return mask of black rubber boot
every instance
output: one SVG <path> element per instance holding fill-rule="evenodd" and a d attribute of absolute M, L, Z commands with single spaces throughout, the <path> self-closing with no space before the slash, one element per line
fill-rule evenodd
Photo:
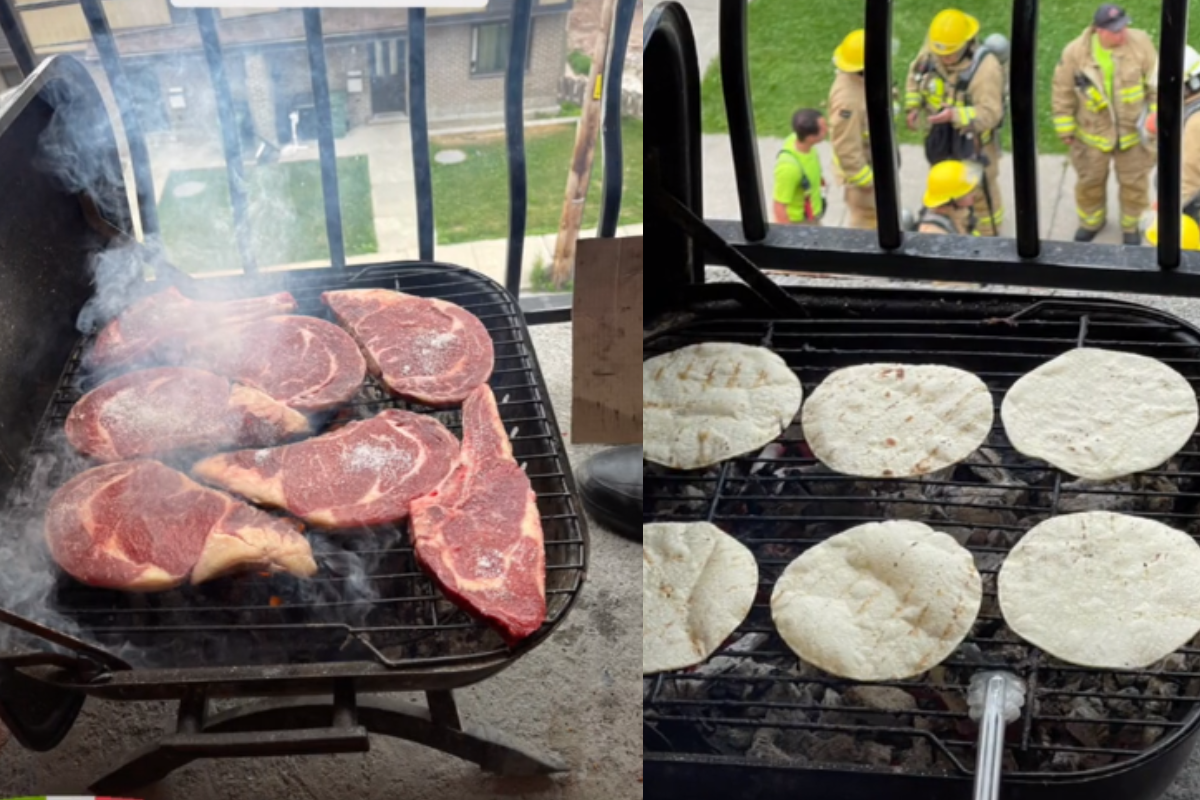
<path fill-rule="evenodd" d="M 638 541 L 642 540 L 640 521 L 643 487 L 642 446 L 636 445 L 606 450 L 588 459 L 578 471 L 580 493 L 584 504 L 589 513 L 606 528 L 624 537 Z"/>
<path fill-rule="evenodd" d="M 1092 242 L 1100 232 L 1101 229 L 1092 230 L 1084 228 L 1079 228 L 1076 232 L 1074 238 L 1075 242 L 1085 243 Z"/>

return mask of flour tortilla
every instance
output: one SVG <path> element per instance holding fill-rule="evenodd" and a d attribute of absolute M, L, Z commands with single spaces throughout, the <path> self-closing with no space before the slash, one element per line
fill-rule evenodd
<path fill-rule="evenodd" d="M 1155 521 L 1110 512 L 1096 511 L 1051 518 L 1029 531 L 1008 556 L 998 576 L 999 603 L 1008 626 L 1022 638 L 1063 661 L 1082 666 L 1109 669 L 1144 669 L 1184 646 L 1200 632 L 1200 547 L 1192 538 Z"/>
<path fill-rule="evenodd" d="M 749 613 L 758 590 L 758 569 L 754 557 L 746 547 L 709 523 L 664 523 L 643 526 L 643 675 L 695 666 L 707 660 L 737 628 Z"/>
<path fill-rule="evenodd" d="M 927 474 L 962 461 L 984 443 L 994 420 L 992 397 L 986 385 L 975 375 L 952 367 L 936 365 L 867 364 L 839 370 L 828 376 L 810 397 L 801 416 L 805 439 L 815 456 L 830 469 L 847 475 L 876 478 L 902 478 Z"/>
<path fill-rule="evenodd" d="M 771 603 L 773 619 L 785 643 L 806 662 L 836 676 L 861 681 L 899 680 L 919 675 L 948 658 L 970 632 L 982 603 L 982 581 L 971 554 L 951 537 L 914 521 L 890 521 L 857 526 L 812 548 L 788 566 L 776 584 Z"/>
<path fill-rule="evenodd" d="M 676 469 L 689 470 L 710 466 L 734 457 L 759 450 L 779 436 L 796 417 L 802 401 L 802 385 L 797 377 L 780 356 L 764 348 L 724 343 L 707 343 L 687 347 L 643 362 L 643 443 L 645 460 Z"/>
<path fill-rule="evenodd" d="M 1016 381 L 1002 403 L 1001 417 L 1009 440 L 1020 453 L 1043 460 L 1072 475 L 1093 480 L 1110 480 L 1161 466 L 1187 444 L 1200 419 L 1195 392 L 1185 378 L 1165 363 L 1141 355 L 1080 347 L 1052 360 Z"/>

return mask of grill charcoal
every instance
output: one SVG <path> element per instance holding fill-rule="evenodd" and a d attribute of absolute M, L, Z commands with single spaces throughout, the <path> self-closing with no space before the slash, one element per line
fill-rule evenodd
<path fill-rule="evenodd" d="M 1024 532 L 1055 515 L 1097 508 L 1146 515 L 1200 537 L 1200 447 L 1195 441 L 1163 467 L 1129 479 L 1099 484 L 1075 479 L 1022 456 L 1010 446 L 998 421 L 986 444 L 963 463 L 915 480 L 864 480 L 835 474 L 812 458 L 796 425 L 762 451 L 698 473 L 674 474 L 645 465 L 644 521 L 707 519 L 746 543 L 759 561 L 762 590 L 748 621 L 713 660 L 686 677 L 667 675 L 644 686 L 644 716 L 667 734 L 646 737 L 647 758 L 670 740 L 672 753 L 720 753 L 746 759 L 748 764 L 851 765 L 860 770 L 967 774 L 974 759 L 978 729 L 968 716 L 964 687 L 980 668 L 1015 670 L 1032 688 L 1025 719 L 1009 736 L 1004 769 L 1013 776 L 1079 773 L 1131 760 L 1178 734 L 1200 694 L 1200 650 L 1185 649 L 1144 673 L 1108 673 L 1062 664 L 1025 643 L 1004 624 L 996 597 L 996 572 Z M 774 631 L 769 612 L 769 592 L 782 569 L 811 546 L 856 525 L 880 519 L 914 519 L 951 534 L 973 551 L 986 593 L 978 625 L 950 659 L 922 677 L 892 685 L 864 686 L 838 679 L 796 660 Z M 803 320 L 746 321 L 714 325 L 701 321 L 644 342 L 646 357 L 709 339 L 757 344 L 767 340 L 796 369 L 809 393 L 833 370 L 854 364 L 888 361 L 948 364 L 978 373 L 991 388 L 997 407 L 1010 384 L 1034 367 L 1080 344 L 1126 350 L 1162 358 L 1200 386 L 1200 363 L 1180 356 L 1177 321 L 1075 309 L 1047 309 L 1013 327 L 986 325 L 987 316 L 1009 316 L 1025 307 L 1018 297 L 1007 311 L 975 316 L 965 309 L 913 315 L 878 304 L 865 313 L 843 297 Z"/>

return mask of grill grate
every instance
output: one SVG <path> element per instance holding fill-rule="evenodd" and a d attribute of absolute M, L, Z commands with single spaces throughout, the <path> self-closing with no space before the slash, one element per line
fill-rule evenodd
<path fill-rule="evenodd" d="M 760 591 L 748 618 L 714 658 L 697 668 L 643 679 L 646 750 L 678 756 L 724 757 L 759 768 L 784 763 L 845 764 L 887 772 L 970 774 L 977 732 L 966 711 L 967 684 L 975 671 L 998 666 L 1015 671 L 1028 682 L 1031 697 L 1018 732 L 1009 734 L 1005 773 L 1014 777 L 1087 772 L 1130 761 L 1189 730 L 1200 710 L 1200 648 L 1186 648 L 1145 673 L 1115 673 L 1068 666 L 1023 643 L 1005 626 L 996 601 L 995 579 L 1004 556 L 1026 530 L 1052 515 L 1102 508 L 1150 518 L 1200 537 L 1200 443 L 1195 438 L 1182 453 L 1158 470 L 1106 485 L 1080 481 L 1015 453 L 999 424 L 999 404 L 1010 385 L 1034 367 L 1080 344 L 1139 353 L 1161 359 L 1200 387 L 1200 334 L 1167 315 L 1121 304 L 1045 301 L 1031 306 L 1023 299 L 938 304 L 822 295 L 805 299 L 810 318 L 788 321 L 747 317 L 698 320 L 645 341 L 644 358 L 700 342 L 719 341 L 766 346 L 780 354 L 800 377 L 807 397 L 832 370 L 857 364 L 883 362 L 946 364 L 974 372 L 988 384 L 996 404 L 997 422 L 985 445 L 963 464 L 917 480 L 860 480 L 831 473 L 810 456 L 797 424 L 765 450 L 706 470 L 679 474 L 646 464 L 643 522 L 711 521 L 749 547 L 760 564 Z M 828 676 L 796 660 L 775 632 L 768 603 L 775 581 L 789 563 L 809 547 L 859 523 L 899 518 L 920 520 L 965 542 L 984 578 L 985 598 L 980 618 L 963 646 L 945 663 L 916 680 L 862 685 Z"/>
<path fill-rule="evenodd" d="M 389 526 L 366 532 L 311 536 L 321 569 L 315 578 L 305 582 L 286 576 L 244 576 L 159 594 L 138 595 L 88 588 L 62 575 L 52 594 L 51 609 L 75 624 L 84 636 L 147 666 L 169 667 L 307 663 L 383 658 L 398 666 L 458 665 L 485 661 L 510 652 L 498 635 L 447 601 L 417 564 L 404 526 Z M 361 272 L 323 270 L 272 279 L 216 281 L 197 287 L 214 297 L 247 296 L 288 289 L 298 301 L 298 313 L 332 319 L 320 300 L 321 292 L 346 288 L 387 288 L 456 302 L 479 316 L 495 342 L 496 368 L 491 383 L 517 459 L 532 480 L 546 537 L 548 630 L 565 615 L 581 585 L 587 564 L 586 534 L 574 497 L 574 486 L 546 387 L 531 350 L 528 332 L 513 300 L 493 283 L 473 273 L 443 266 L 412 265 L 369 269 Z M 61 428 L 71 407 L 91 386 L 79 363 L 89 340 L 78 345 L 38 433 L 25 471 L 24 486 L 34 479 L 52 489 L 79 470 L 81 461 L 63 456 Z M 392 398 L 372 377 L 352 403 L 327 423 L 369 417 L 390 407 L 434 415 L 460 436 L 462 412 L 431 409 Z"/>

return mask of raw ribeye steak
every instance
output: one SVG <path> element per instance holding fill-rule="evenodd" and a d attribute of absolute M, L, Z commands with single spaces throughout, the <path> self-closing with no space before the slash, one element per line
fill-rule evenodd
<path fill-rule="evenodd" d="M 491 376 L 495 360 L 492 339 L 479 319 L 461 307 L 446 301 L 422 298 L 384 289 L 363 289 L 325 292 L 321 299 L 363 348 L 371 371 L 396 395 L 434 407 L 457 405 Z"/>
<path fill-rule="evenodd" d="M 412 500 L 434 489 L 449 473 L 459 453 L 458 441 L 437 419 L 391 408 L 368 420 L 350 423 L 331 433 L 284 447 L 222 454 L 201 461 L 192 468 L 193 476 L 264 505 L 284 509 L 314 525 L 330 529 L 368 527 L 407 519 Z"/>
<path fill-rule="evenodd" d="M 227 574 L 251 569 L 287 572 L 300 577 L 310 577 L 318 570 L 309 543 L 294 525 L 219 492 L 201 486 L 182 474 L 154 461 L 142 460 L 102 466 L 81 473 L 56 492 L 48 507 L 44 530 L 53 559 L 69 574 L 86 585 L 135 592 L 165 591 L 179 586 L 189 579 L 195 585 Z"/>
<path fill-rule="evenodd" d="M 451 600 L 470 613 L 490 623 L 511 646 L 538 630 L 546 617 L 544 537 L 535 494 L 525 473 L 516 462 L 491 390 L 484 385 L 472 393 L 463 406 L 463 443 L 460 458 L 453 472 L 436 491 L 412 503 L 411 531 L 417 558 Z"/>
<path fill-rule="evenodd" d="M 193 301 L 172 286 L 165 291 L 148 296 L 135 302 L 101 330 L 87 358 L 88 366 L 105 370 L 130 367 L 152 361 L 176 363 L 187 340 L 194 335 L 207 333 L 217 327 L 238 324 L 271 316 L 290 313 L 298 307 L 291 294 L 284 292 L 267 296 L 220 302 Z"/>
<path fill-rule="evenodd" d="M 318 318 L 306 316 L 275 316 L 233 327 L 222 328 L 207 336 L 193 340 L 188 347 L 187 363 L 227 377 L 239 383 L 252 387 L 297 410 L 305 412 L 325 411 L 346 403 L 357 393 L 366 375 L 365 360 L 356 342 L 341 328 Z"/>
<path fill-rule="evenodd" d="M 182 450 L 213 450 L 278 444 L 311 432 L 307 417 L 257 390 L 231 383 L 227 379 L 202 370 L 179 367 L 163 367 L 128 373 L 105 383 L 82 398 L 70 411 L 64 427 L 68 440 L 79 452 L 107 463 Z"/>

